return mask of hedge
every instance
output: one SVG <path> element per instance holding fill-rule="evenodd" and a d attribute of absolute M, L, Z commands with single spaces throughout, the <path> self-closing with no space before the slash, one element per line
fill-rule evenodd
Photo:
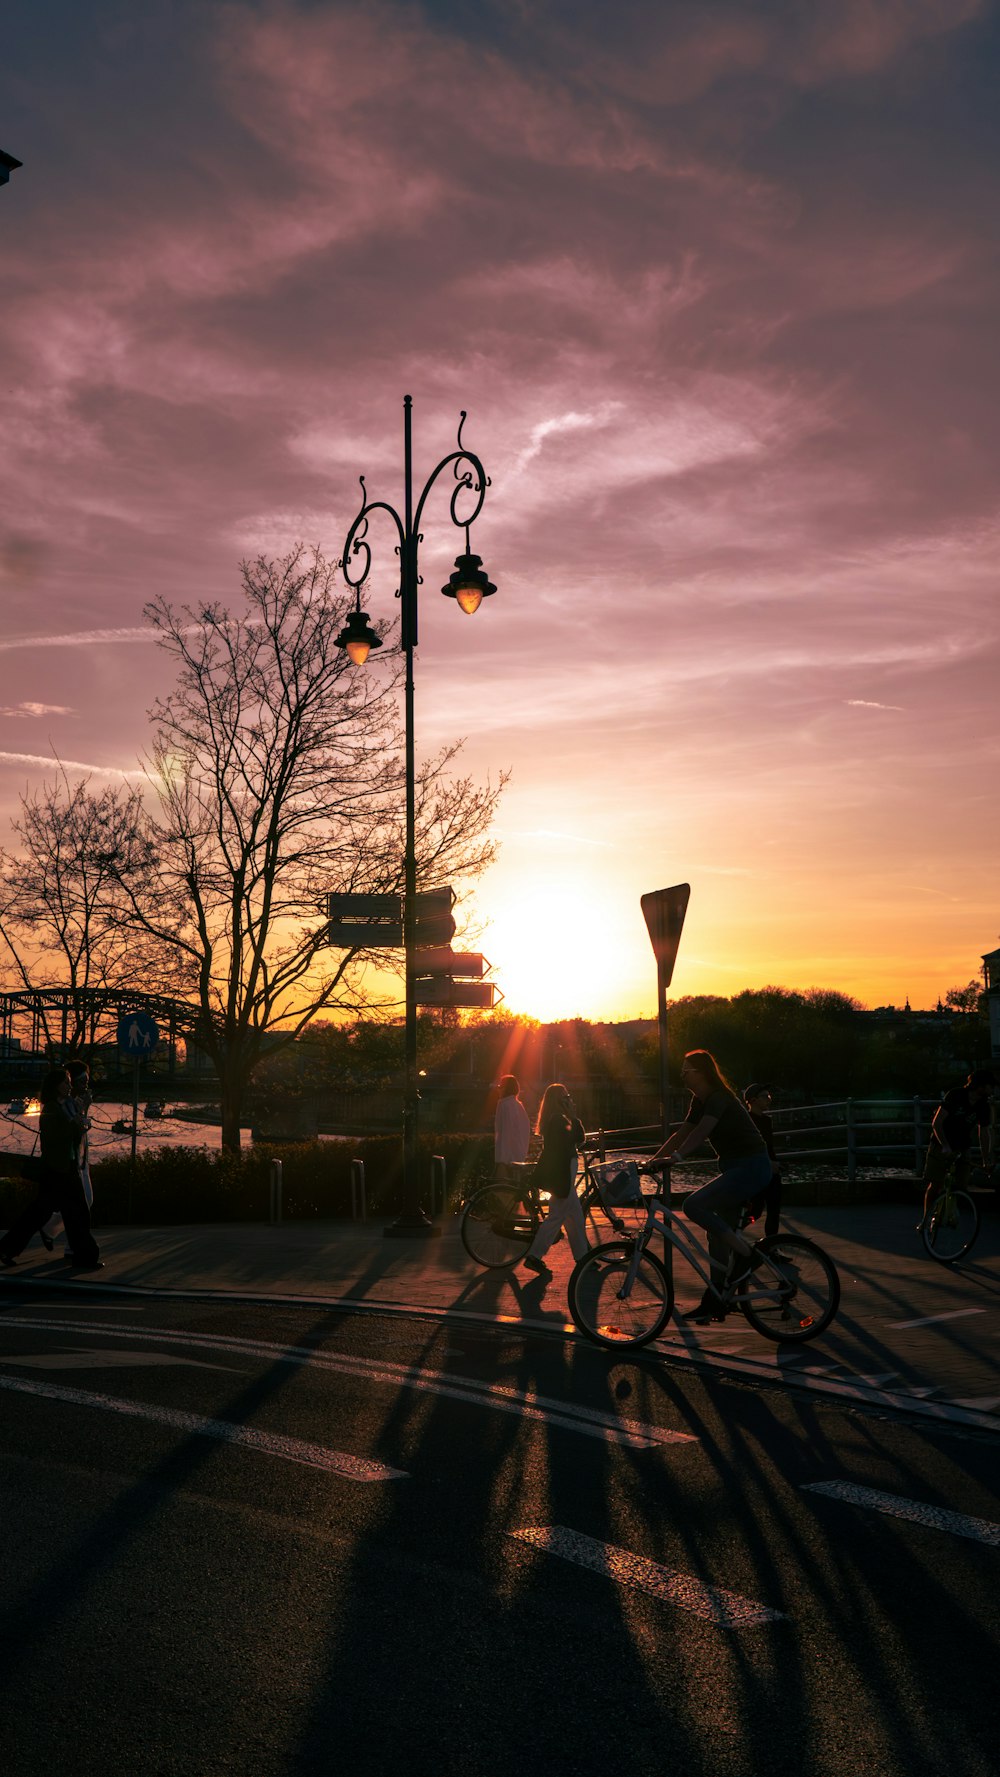
<path fill-rule="evenodd" d="M 351 1215 L 351 1161 L 359 1157 L 364 1163 L 368 1215 L 393 1215 L 401 1209 L 402 1157 L 399 1137 L 382 1136 L 349 1141 L 257 1144 L 234 1155 L 199 1147 L 154 1147 L 137 1154 L 133 1178 L 128 1155 L 109 1156 L 92 1165 L 95 1227 L 131 1223 L 151 1225 L 266 1220 L 269 1212 L 270 1162 L 279 1157 L 283 1171 L 283 1216 L 290 1220 L 346 1219 Z M 449 1205 L 457 1207 L 473 1186 L 491 1174 L 493 1136 L 425 1135 L 419 1141 L 423 1207 L 430 1209 L 431 1156 L 445 1157 Z M 17 1158 L 6 1154 L 1 1160 L 8 1177 L 0 1177 L 0 1226 L 5 1226 L 30 1198 L 33 1187 L 17 1176 Z"/>

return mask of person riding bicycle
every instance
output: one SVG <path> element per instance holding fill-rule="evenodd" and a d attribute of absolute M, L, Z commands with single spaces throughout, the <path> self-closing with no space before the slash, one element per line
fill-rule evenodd
<path fill-rule="evenodd" d="M 931 1136 L 921 1181 L 925 1186 L 923 1218 L 927 1217 L 935 1194 L 954 1167 L 954 1184 L 960 1188 L 966 1185 L 971 1167 L 971 1152 L 973 1137 L 978 1129 L 980 1153 L 984 1168 L 989 1169 L 991 1140 L 991 1112 L 990 1095 L 997 1082 L 991 1069 L 979 1068 L 971 1070 L 964 1084 L 946 1091 L 932 1121 Z"/>
<path fill-rule="evenodd" d="M 683 1213 L 707 1231 L 711 1265 L 720 1292 L 732 1264 L 734 1282 L 759 1263 L 755 1248 L 736 1228 L 742 1204 L 768 1188 L 773 1167 L 766 1145 L 744 1104 L 722 1074 L 712 1054 L 705 1050 L 692 1050 L 685 1055 L 680 1076 L 692 1094 L 683 1123 L 659 1148 L 653 1161 L 681 1159 L 707 1142 L 718 1156 L 721 1173 L 687 1197 Z M 699 1325 L 725 1316 L 719 1294 L 709 1287 L 692 1316 Z"/>

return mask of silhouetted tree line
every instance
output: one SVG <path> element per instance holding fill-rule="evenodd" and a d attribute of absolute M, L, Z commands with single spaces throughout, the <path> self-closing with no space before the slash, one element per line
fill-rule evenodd
<path fill-rule="evenodd" d="M 943 1086 L 989 1060 L 990 1044 L 984 997 L 973 982 L 968 989 L 952 989 L 940 1014 L 899 1013 L 871 1014 L 857 1001 L 835 990 L 747 989 L 731 997 L 686 995 L 669 1006 L 670 1075 L 678 1088 L 680 1060 L 688 1048 L 708 1047 L 739 1090 L 753 1078 L 773 1082 L 779 1103 L 788 1105 L 848 1097 L 935 1097 Z M 503 1073 L 515 1072 L 531 1109 L 551 1078 L 568 1082 L 588 1126 L 620 1127 L 655 1118 L 658 1101 L 658 1038 L 655 1020 L 605 1024 L 576 1019 L 546 1025 L 500 1013 L 461 1020 L 457 1014 L 427 1014 L 421 1021 L 419 1043 L 426 1117 L 441 1127 L 483 1128 L 491 1121 L 495 1083 Z M 343 1025 L 314 1025 L 303 1042 L 262 1068 L 257 1089 L 259 1102 L 266 1109 L 306 1095 L 322 1101 L 352 1090 L 397 1091 L 402 1075 L 403 1037 L 399 1022 L 365 1020 Z"/>

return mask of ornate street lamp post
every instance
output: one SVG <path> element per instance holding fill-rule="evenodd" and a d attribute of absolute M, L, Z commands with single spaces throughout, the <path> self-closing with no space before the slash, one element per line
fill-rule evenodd
<path fill-rule="evenodd" d="M 417 1139 L 419 1095 L 415 977 L 416 927 L 415 776 L 413 655 L 418 641 L 418 547 L 422 539 L 420 524 L 426 499 L 441 473 L 452 465 L 456 484 L 450 499 L 451 521 L 466 532 L 464 549 L 442 594 L 455 599 L 462 610 L 472 616 L 484 598 L 497 591 L 482 568 L 481 558 L 470 551 L 469 529 L 481 510 L 489 482 L 480 459 L 465 447 L 461 438 L 466 412 L 462 411 L 455 450 L 442 459 L 428 477 L 414 509 L 412 483 L 411 396 L 404 397 L 404 517 L 385 501 L 368 499 L 364 476 L 360 477 L 363 504 L 348 533 L 340 562 L 346 583 L 356 591 L 356 606 L 336 641 L 357 665 L 363 665 L 372 649 L 382 644 L 361 607 L 361 594 L 371 566 L 371 551 L 366 538 L 370 513 L 385 511 L 397 528 L 400 563 L 401 641 L 405 656 L 405 782 L 406 804 L 403 923 L 405 963 L 405 1088 L 403 1122 L 403 1212 L 385 1233 L 423 1237 L 437 1232 L 420 1208 Z M 473 508 L 463 516 L 459 510 L 467 493 Z"/>

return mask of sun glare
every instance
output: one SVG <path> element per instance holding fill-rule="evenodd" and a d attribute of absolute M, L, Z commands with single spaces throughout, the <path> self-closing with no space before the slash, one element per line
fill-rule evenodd
<path fill-rule="evenodd" d="M 569 880 L 512 894 L 495 914 L 484 942 L 508 1010 L 548 1022 L 577 1015 L 593 1018 L 608 1017 L 619 990 L 624 960 L 623 946 L 616 936 L 616 911 L 585 884 Z"/>

